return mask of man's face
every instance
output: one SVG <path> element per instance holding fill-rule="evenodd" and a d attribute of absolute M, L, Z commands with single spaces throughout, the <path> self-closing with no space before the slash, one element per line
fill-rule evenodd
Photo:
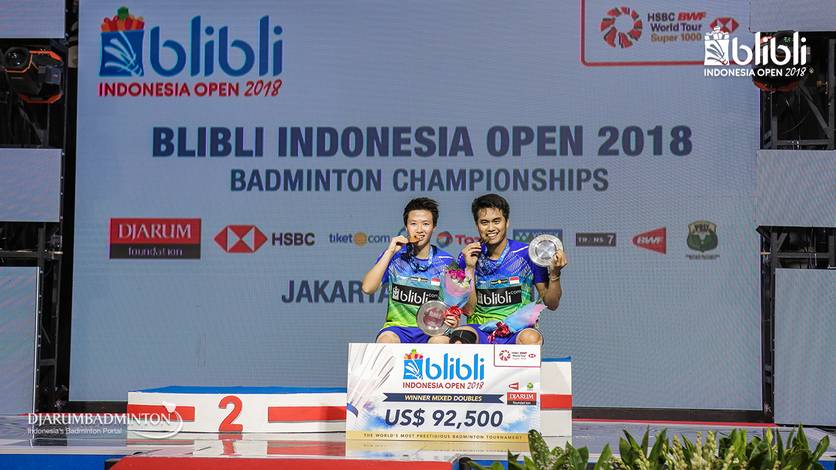
<path fill-rule="evenodd" d="M 426 210 L 413 210 L 408 213 L 406 224 L 407 236 L 413 244 L 415 248 L 419 250 L 429 244 L 434 228 L 432 212 Z"/>
<path fill-rule="evenodd" d="M 489 245 L 495 245 L 500 243 L 506 238 L 507 230 L 507 220 L 499 209 L 493 208 L 486 208 L 479 211 L 477 216 L 476 225 L 481 241 Z"/>

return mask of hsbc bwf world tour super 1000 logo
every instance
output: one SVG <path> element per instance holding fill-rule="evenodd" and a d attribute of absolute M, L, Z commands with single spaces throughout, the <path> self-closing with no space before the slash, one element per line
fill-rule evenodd
<path fill-rule="evenodd" d="M 265 15 L 252 22 L 252 27 L 257 29 L 254 42 L 236 37 L 230 25 L 211 25 L 198 14 L 175 31 L 163 31 L 160 26 L 153 26 L 146 32 L 148 23 L 145 17 L 133 15 L 127 7 L 120 7 L 115 16 L 104 18 L 101 24 L 101 42 L 99 75 L 103 80 L 98 83 L 98 95 L 112 97 L 219 97 L 278 96 L 283 83 L 278 77 L 283 72 L 283 30 L 281 26 L 273 24 L 269 16 Z M 229 80 L 210 80 L 217 76 L 226 76 Z"/>

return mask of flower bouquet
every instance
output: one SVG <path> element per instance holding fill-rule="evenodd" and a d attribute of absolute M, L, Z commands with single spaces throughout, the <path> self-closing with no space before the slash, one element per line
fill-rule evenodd
<path fill-rule="evenodd" d="M 441 298 L 445 304 L 449 306 L 462 308 L 466 305 L 474 287 L 473 279 L 467 276 L 466 272 L 460 269 L 456 266 L 452 266 L 445 270 L 443 282 L 441 284 Z"/>
<path fill-rule="evenodd" d="M 492 321 L 481 325 L 480 329 L 489 334 L 489 342 L 493 343 L 496 337 L 505 337 L 529 327 L 533 327 L 539 319 L 539 315 L 546 306 L 540 303 L 531 303 L 522 307 L 515 312 L 504 319 L 504 321 Z"/>

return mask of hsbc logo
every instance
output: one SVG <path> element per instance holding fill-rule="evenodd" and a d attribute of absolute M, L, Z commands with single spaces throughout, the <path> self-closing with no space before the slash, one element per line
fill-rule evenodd
<path fill-rule="evenodd" d="M 666 240 L 666 227 L 662 227 L 646 232 L 634 236 L 632 241 L 635 246 L 657 252 L 662 254 L 666 254 L 666 249 L 667 245 Z"/>
<path fill-rule="evenodd" d="M 222 229 L 215 235 L 214 240 L 222 250 L 228 253 L 253 253 L 259 250 L 267 240 L 266 236 L 259 228 L 254 225 L 228 225 Z"/>
<path fill-rule="evenodd" d="M 730 17 L 718 17 L 713 20 L 709 25 L 709 27 L 712 31 L 715 27 L 719 27 L 720 31 L 726 33 L 732 33 L 738 28 L 739 24 L 734 18 Z"/>

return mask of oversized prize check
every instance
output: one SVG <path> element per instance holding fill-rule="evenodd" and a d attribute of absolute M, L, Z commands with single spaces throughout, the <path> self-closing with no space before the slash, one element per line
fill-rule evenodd
<path fill-rule="evenodd" d="M 526 442 L 529 429 L 540 429 L 540 376 L 541 354 L 540 345 L 460 345 L 412 344 L 355 344 L 349 344 L 346 419 L 346 439 Z"/>

